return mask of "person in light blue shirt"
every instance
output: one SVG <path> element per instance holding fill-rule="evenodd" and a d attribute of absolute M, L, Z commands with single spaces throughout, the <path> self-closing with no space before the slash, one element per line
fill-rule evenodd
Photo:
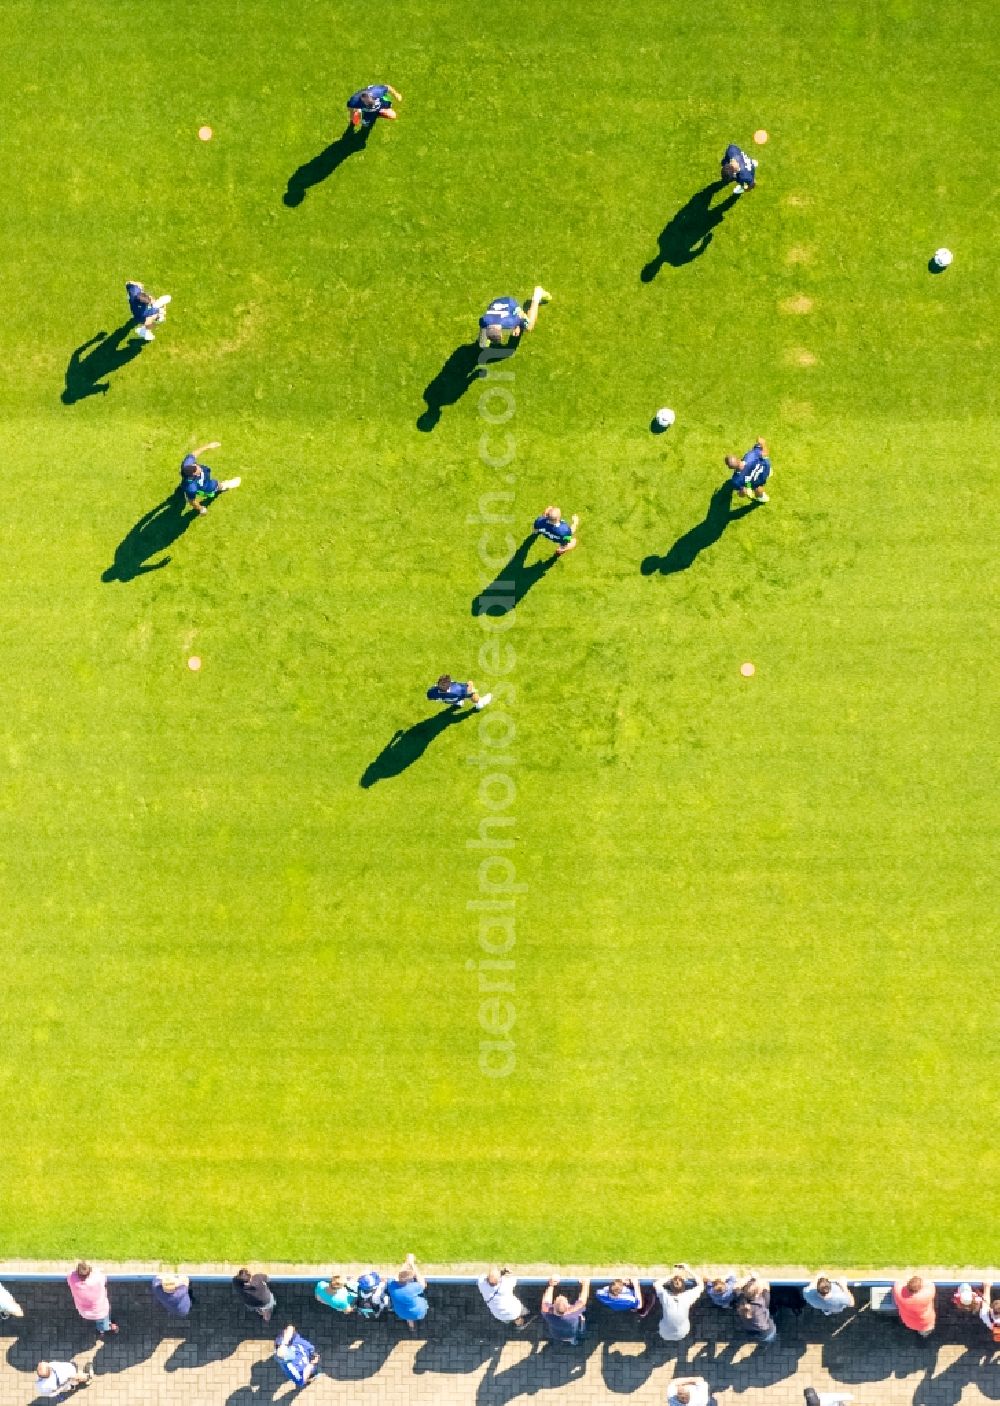
<path fill-rule="evenodd" d="M 765 441 L 760 436 L 742 458 L 732 455 L 725 456 L 725 464 L 732 471 L 731 488 L 741 497 L 764 503 L 769 502 L 769 496 L 765 490 L 765 485 L 771 474 L 772 467 Z"/>
<path fill-rule="evenodd" d="M 820 1275 L 813 1279 L 802 1291 L 803 1299 L 808 1306 L 828 1316 L 833 1316 L 855 1306 L 855 1300 L 845 1280 L 837 1280 L 825 1275 Z"/>
<path fill-rule="evenodd" d="M 315 1298 L 326 1306 L 340 1313 L 351 1314 L 355 1309 L 358 1299 L 358 1287 L 356 1282 L 335 1272 L 328 1280 L 317 1281 L 314 1292 Z"/>
<path fill-rule="evenodd" d="M 392 1309 L 398 1318 L 406 1323 L 410 1333 L 416 1332 L 416 1323 L 422 1320 L 428 1312 L 428 1302 L 424 1296 L 427 1286 L 426 1280 L 420 1273 L 416 1266 L 414 1256 L 410 1254 L 397 1274 L 387 1285 L 387 1292 Z"/>

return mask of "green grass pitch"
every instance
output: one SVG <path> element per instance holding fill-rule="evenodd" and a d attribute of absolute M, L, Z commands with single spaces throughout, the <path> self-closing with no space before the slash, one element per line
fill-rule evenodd
<path fill-rule="evenodd" d="M 208 1259 L 477 1258 L 568 1262 L 971 1263 L 991 1257 L 997 1153 L 995 516 L 988 461 L 996 431 L 995 189 L 985 144 L 999 19 L 988 0 L 929 7 L 914 0 L 560 5 L 555 0 L 230 3 L 5 0 L 0 430 L 4 457 L 0 1085 L 2 1254 Z M 424 431 L 424 393 L 494 294 L 526 296 L 537 279 L 556 295 L 501 380 L 474 386 Z M 668 219 L 714 177 L 723 147 L 764 127 L 758 189 L 728 212 L 703 255 L 642 280 Z M 491 636 L 471 604 L 537 513 L 551 501 L 582 516 L 579 550 L 544 575 Z M 108 393 L 60 402 L 71 351 L 124 319 L 128 276 L 174 296 L 156 343 L 110 375 Z M 217 437 L 213 468 L 244 485 L 147 560 L 167 564 L 129 580 L 137 522 L 171 492 L 182 452 Z M 387 79 L 404 93 L 399 118 L 289 208 L 288 179 L 340 135 L 351 90 Z M 499 693 L 492 710 L 441 730 L 406 770 L 378 761 L 390 739 L 433 713 L 423 691 L 444 668 Z M 728 452 L 739 452 L 766 435 L 775 465 L 768 507 L 702 528 Z M 481 930 L 487 886 L 515 885 L 512 927 Z M 506 1078 L 481 1073 L 482 1040 L 514 1041 Z M 511 525 L 476 522 L 495 493 L 510 493 Z M 678 413 L 668 435 L 648 432 L 662 404 Z M 926 269 L 940 244 L 957 256 L 946 275 Z"/>

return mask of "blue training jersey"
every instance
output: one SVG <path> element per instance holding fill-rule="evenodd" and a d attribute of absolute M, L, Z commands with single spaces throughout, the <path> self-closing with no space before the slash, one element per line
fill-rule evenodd
<path fill-rule="evenodd" d="M 347 107 L 374 115 L 384 109 L 392 107 L 392 99 L 388 85 L 369 85 L 368 87 L 351 95 L 347 102 Z M 366 95 L 374 100 L 371 105 L 366 104 L 363 100 Z"/>
<path fill-rule="evenodd" d="M 456 704 L 465 700 L 469 695 L 468 684 L 453 681 L 446 690 L 442 690 L 435 684 L 427 692 L 427 698 L 432 701 L 445 702 L 451 704 Z"/>
<path fill-rule="evenodd" d="M 606 1308 L 615 1312 L 631 1312 L 639 1309 L 641 1304 L 633 1289 L 627 1287 L 616 1295 L 611 1293 L 610 1286 L 598 1288 L 595 1295 L 596 1299 Z"/>
<path fill-rule="evenodd" d="M 276 1341 L 276 1353 L 280 1365 L 285 1374 L 300 1388 L 306 1381 L 306 1371 L 315 1352 L 314 1346 L 296 1331 L 286 1347 L 280 1336 Z"/>
<path fill-rule="evenodd" d="M 547 539 L 555 543 L 561 544 L 567 541 L 572 535 L 572 528 L 564 521 L 553 523 L 543 515 L 535 520 L 533 530 Z"/>
<path fill-rule="evenodd" d="M 762 485 L 770 475 L 771 469 L 771 461 L 756 443 L 743 457 L 741 467 L 734 471 L 731 482 L 733 487 L 739 489 L 748 485 L 753 486 Z"/>
<path fill-rule="evenodd" d="M 504 346 L 508 345 L 514 335 L 527 326 L 527 318 L 516 299 L 511 296 L 504 296 L 493 299 L 479 321 L 481 336 L 481 343 L 488 329 L 499 329 L 499 335 L 490 336 L 489 341 Z"/>
<path fill-rule="evenodd" d="M 193 502 L 200 496 L 214 495 L 218 490 L 219 484 L 211 477 L 211 471 L 208 466 L 198 464 L 194 455 L 188 454 L 183 460 L 181 466 L 182 473 L 181 480 L 181 486 L 184 496 L 189 502 Z M 183 470 L 194 466 L 200 471 L 195 477 L 185 477 Z"/>
<path fill-rule="evenodd" d="M 733 180 L 743 184 L 753 186 L 755 182 L 755 168 L 750 157 L 738 146 L 731 143 L 726 149 L 721 165 L 723 180 Z M 736 176 L 731 176 L 725 169 L 729 162 L 734 160 L 737 162 L 738 170 Z"/>
<path fill-rule="evenodd" d="M 136 321 L 143 321 L 157 310 L 151 304 L 144 301 L 142 285 L 134 282 L 127 282 L 125 286 L 131 314 Z"/>

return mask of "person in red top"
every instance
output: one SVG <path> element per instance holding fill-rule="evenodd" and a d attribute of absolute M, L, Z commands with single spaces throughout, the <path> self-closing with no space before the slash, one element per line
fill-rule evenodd
<path fill-rule="evenodd" d="M 893 1289 L 893 1297 L 900 1320 L 908 1328 L 922 1336 L 927 1337 L 933 1332 L 936 1322 L 936 1286 L 933 1281 L 915 1274 L 908 1280 L 896 1280 Z"/>
<path fill-rule="evenodd" d="M 86 1261 L 81 1261 L 67 1277 L 67 1282 L 70 1288 L 77 1311 L 83 1319 L 94 1323 L 99 1334 L 118 1333 L 118 1325 L 111 1320 L 106 1277 L 102 1271 L 94 1268 Z"/>

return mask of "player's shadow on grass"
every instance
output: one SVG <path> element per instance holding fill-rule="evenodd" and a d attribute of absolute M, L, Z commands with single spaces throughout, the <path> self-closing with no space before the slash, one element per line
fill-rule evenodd
<path fill-rule="evenodd" d="M 131 318 L 113 332 L 100 331 L 73 351 L 65 372 L 65 386 L 61 395 L 62 402 L 68 406 L 94 395 L 107 393 L 111 388 L 105 379 L 125 366 L 139 355 L 144 345 L 141 340 L 126 341 L 135 326 Z"/>
<path fill-rule="evenodd" d="M 712 198 L 725 188 L 726 182 L 716 180 L 697 192 L 672 217 L 658 237 L 659 251 L 656 257 L 648 262 L 641 271 L 641 280 L 647 283 L 654 280 L 665 263 L 677 268 L 694 260 L 706 251 L 713 238 L 712 232 L 740 197 L 734 193 L 713 207 Z"/>
<path fill-rule="evenodd" d="M 476 617 L 485 615 L 499 617 L 510 613 L 535 585 L 555 564 L 558 559 L 557 555 L 552 554 L 528 564 L 526 558 L 537 535 L 531 532 L 521 543 L 493 581 L 472 599 L 471 614 Z"/>
<path fill-rule="evenodd" d="M 367 766 L 359 782 L 361 788 L 368 789 L 380 781 L 399 775 L 420 758 L 435 739 L 450 727 L 460 722 L 475 711 L 470 705 L 464 708 L 444 708 L 406 730 L 398 729 L 376 758 Z"/>
<path fill-rule="evenodd" d="M 417 428 L 425 433 L 433 430 L 440 421 L 443 408 L 457 403 L 483 373 L 479 365 L 481 352 L 476 341 L 470 344 L 461 344 L 453 350 L 433 380 L 428 384 L 423 393 L 426 408 L 416 421 Z"/>
<path fill-rule="evenodd" d="M 736 508 L 732 507 L 732 489 L 728 480 L 713 493 L 704 519 L 679 537 L 664 556 L 649 555 L 642 561 L 640 569 L 643 575 L 669 575 L 681 572 L 692 566 L 699 554 L 719 540 L 729 525 L 755 510 L 757 503 L 746 503 Z"/>
<path fill-rule="evenodd" d="M 179 491 L 175 491 L 149 510 L 134 524 L 115 550 L 114 562 L 102 573 L 104 583 L 132 581 L 137 577 L 165 567 L 171 560 L 169 554 L 156 562 L 149 559 L 165 551 L 177 541 L 198 514 L 186 511 L 184 496 Z"/>
<path fill-rule="evenodd" d="M 314 157 L 296 169 L 289 178 L 282 202 L 289 208 L 296 208 L 302 204 L 309 190 L 329 178 L 351 156 L 364 150 L 372 127 L 363 125 L 355 129 L 349 122 L 343 134 Z"/>

